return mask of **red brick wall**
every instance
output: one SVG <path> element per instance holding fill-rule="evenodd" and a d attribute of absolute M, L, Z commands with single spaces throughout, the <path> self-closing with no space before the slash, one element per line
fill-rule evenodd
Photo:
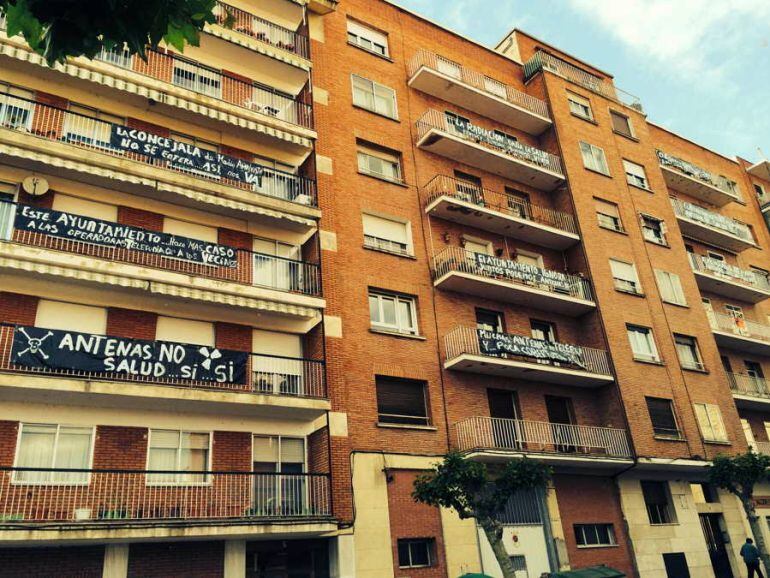
<path fill-rule="evenodd" d="M 86 547 L 76 547 L 14 548 L 6 548 L 0 549 L 0 578 L 73 578 L 101 578 L 103 570 L 104 546 L 90 546 Z"/>
<path fill-rule="evenodd" d="M 148 543 L 134 543 L 129 546 L 128 578 L 167 578 L 171 576 L 183 576 L 187 578 L 218 578 L 224 575 L 224 542 L 196 542 Z"/>
<path fill-rule="evenodd" d="M 217 322 L 215 325 L 216 347 L 233 350 L 252 352 L 252 328 L 248 326 L 222 322 Z"/>
<path fill-rule="evenodd" d="M 213 434 L 213 444 L 212 465 L 214 471 L 236 471 L 247 472 L 252 470 L 252 449 L 251 434 L 247 432 L 233 432 L 215 431 Z"/>
<path fill-rule="evenodd" d="M 140 130 L 160 136 L 167 137 L 170 135 L 170 129 L 140 119 L 132 118 L 128 118 L 126 122 L 128 127 Z"/>
<path fill-rule="evenodd" d="M 328 473 L 330 468 L 329 461 L 329 433 L 328 426 L 317 430 L 310 435 L 307 440 L 308 448 L 307 447 L 308 461 L 307 469 L 309 473 Z"/>
<path fill-rule="evenodd" d="M 94 450 L 93 469 L 124 469 L 141 470 L 146 469 L 147 457 L 148 429 L 139 427 L 126 427 L 99 425 L 97 429 Z"/>
<path fill-rule="evenodd" d="M 19 422 L 13 421 L 0 421 L 0 465 L 7 466 L 13 466 L 18 435 Z"/>
<path fill-rule="evenodd" d="M 139 339 L 154 340 L 156 334 L 157 314 L 148 312 L 124 309 L 120 308 L 109 308 L 107 316 L 107 327 L 106 331 L 107 335 L 129 338 Z"/>
<path fill-rule="evenodd" d="M 38 297 L 6 292 L 0 292 L 0 321 L 8 323 L 15 323 L 25 325 L 34 325 L 35 321 L 37 305 L 39 300 Z"/>
<path fill-rule="evenodd" d="M 162 214 L 129 207 L 120 206 L 118 209 L 118 222 L 124 224 L 147 229 L 154 231 L 162 231 L 164 218 Z"/>

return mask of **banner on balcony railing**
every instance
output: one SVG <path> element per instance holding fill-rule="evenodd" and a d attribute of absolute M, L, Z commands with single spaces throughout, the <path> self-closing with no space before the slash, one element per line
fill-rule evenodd
<path fill-rule="evenodd" d="M 490 276 L 507 278 L 521 281 L 534 285 L 546 286 L 553 290 L 568 293 L 572 293 L 572 285 L 570 277 L 560 272 L 543 269 L 534 266 L 481 253 L 474 253 L 476 266 L 481 273 Z"/>
<path fill-rule="evenodd" d="M 110 144 L 114 149 L 145 155 L 155 159 L 167 161 L 177 168 L 199 173 L 212 178 L 222 178 L 234 180 L 261 187 L 264 170 L 263 166 L 186 143 L 140 130 L 113 124 L 111 129 Z"/>
<path fill-rule="evenodd" d="M 697 166 L 676 157 L 670 155 L 660 150 L 656 150 L 657 154 L 661 163 L 666 166 L 670 166 L 677 169 L 683 173 L 713 185 L 717 184 L 713 179 L 711 174 Z"/>
<path fill-rule="evenodd" d="M 706 256 L 701 257 L 704 268 L 718 275 L 732 278 L 746 283 L 752 285 L 757 285 L 757 280 L 755 275 L 752 271 L 741 269 L 722 260 Z"/>
<path fill-rule="evenodd" d="M 723 230 L 738 237 L 746 239 L 750 237 L 747 226 L 728 217 L 715 213 L 696 205 L 690 203 L 682 202 L 681 207 L 682 215 L 686 218 L 699 222 L 711 227 Z"/>
<path fill-rule="evenodd" d="M 232 247 L 111 222 L 99 219 L 19 204 L 14 221 L 15 230 L 39 233 L 60 238 L 111 247 L 118 247 L 212 266 L 234 268 L 238 266 L 237 250 Z"/>
<path fill-rule="evenodd" d="M 248 353 L 204 346 L 99 335 L 18 325 L 14 330 L 11 352 L 11 364 L 41 370 L 60 370 L 93 374 L 120 374 L 139 378 L 184 380 L 239 384 L 245 384 Z"/>
<path fill-rule="evenodd" d="M 582 368 L 586 367 L 583 349 L 581 347 L 569 344 L 550 342 L 521 335 L 509 334 L 477 329 L 480 350 L 481 354 L 492 355 L 508 354 L 571 364 Z"/>

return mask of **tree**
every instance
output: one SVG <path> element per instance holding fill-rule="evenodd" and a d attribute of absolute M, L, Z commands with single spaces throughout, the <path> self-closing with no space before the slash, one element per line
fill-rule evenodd
<path fill-rule="evenodd" d="M 515 572 L 502 541 L 503 527 L 500 516 L 510 498 L 518 491 L 545 487 L 551 476 L 550 468 L 538 462 L 525 458 L 515 458 L 495 470 L 489 469 L 485 464 L 463 458 L 459 453 L 449 453 L 433 470 L 420 476 L 415 480 L 413 494 L 415 501 L 433 506 L 454 509 L 461 519 L 475 518 L 487 537 L 505 578 L 515 578 Z"/>
<path fill-rule="evenodd" d="M 770 569 L 770 559 L 756 511 L 753 497 L 755 485 L 760 482 L 767 481 L 770 470 L 770 456 L 755 453 L 750 450 L 746 453 L 734 456 L 717 456 L 713 461 L 709 471 L 709 482 L 729 491 L 739 498 L 742 504 L 754 538 L 756 546 L 766 569 Z"/>
<path fill-rule="evenodd" d="M 45 57 L 48 63 L 62 62 L 68 57 L 86 56 L 91 59 L 103 49 L 126 46 L 129 52 L 145 58 L 146 46 L 155 48 L 162 40 L 182 52 L 186 44 L 197 46 L 205 24 L 217 22 L 214 10 L 217 0 L 0 0 L 0 12 L 6 15 L 8 36 L 21 34 L 31 49 Z M 231 14 L 225 14 L 224 23 L 229 25 L 232 19 Z"/>

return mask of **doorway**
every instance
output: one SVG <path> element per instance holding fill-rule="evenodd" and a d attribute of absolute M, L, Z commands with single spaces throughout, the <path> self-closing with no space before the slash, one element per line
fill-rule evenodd
<path fill-rule="evenodd" d="M 571 425 L 575 424 L 574 410 L 572 400 L 566 397 L 545 395 L 545 401 L 548 418 L 556 451 L 571 453 L 577 450 L 575 442 L 577 437 Z"/>
<path fill-rule="evenodd" d="M 703 531 L 715 576 L 715 578 L 733 578 L 733 575 L 728 555 L 724 533 L 722 529 L 723 523 L 721 514 L 699 514 L 701 525 Z"/>
<path fill-rule="evenodd" d="M 508 449 L 522 449 L 523 443 L 517 394 L 513 391 L 494 389 L 487 389 L 487 395 L 490 414 L 492 440 L 495 448 Z"/>

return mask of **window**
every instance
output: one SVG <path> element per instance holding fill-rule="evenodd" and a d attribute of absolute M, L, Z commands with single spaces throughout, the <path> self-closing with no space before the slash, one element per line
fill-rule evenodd
<path fill-rule="evenodd" d="M 614 281 L 615 288 L 619 291 L 641 295 L 642 293 L 642 288 L 638 278 L 634 264 L 628 263 L 610 258 L 610 265 Z"/>
<path fill-rule="evenodd" d="M 654 481 L 642 480 L 641 486 L 650 524 L 668 524 L 676 521 L 673 514 L 673 508 L 670 502 L 670 497 L 667 483 L 662 481 Z"/>
<path fill-rule="evenodd" d="M 624 169 L 626 176 L 627 183 L 634 186 L 648 190 L 649 190 L 649 186 L 644 167 L 635 163 L 625 160 L 623 160 Z"/>
<path fill-rule="evenodd" d="M 553 323 L 535 320 L 530 320 L 531 330 L 531 336 L 534 338 L 552 343 L 556 342 L 555 333 L 555 327 Z"/>
<path fill-rule="evenodd" d="M 177 56 L 173 60 L 174 64 L 172 80 L 175 85 L 203 94 L 217 98 L 221 98 L 222 86 L 222 79 L 221 75 L 218 71 L 201 66 L 195 63 L 179 59 Z"/>
<path fill-rule="evenodd" d="M 396 94 L 394 90 L 388 87 L 356 75 L 352 75 L 353 104 L 355 105 L 390 118 L 397 119 L 398 116 L 397 111 Z"/>
<path fill-rule="evenodd" d="M 123 68 L 132 68 L 132 60 L 133 58 L 127 46 L 120 47 L 116 46 L 110 49 L 103 48 L 94 58 Z"/>
<path fill-rule="evenodd" d="M 716 180 L 725 188 L 732 193 L 732 195 L 740 199 L 741 195 L 737 183 L 723 175 L 719 175 Z"/>
<path fill-rule="evenodd" d="M 528 576 L 526 557 L 523 555 L 514 555 L 509 558 L 514 570 L 516 576 Z"/>
<path fill-rule="evenodd" d="M 719 406 L 713 404 L 697 403 L 694 406 L 696 417 L 698 421 L 701 432 L 705 441 L 711 441 L 724 442 L 728 441 L 727 435 L 722 418 Z"/>
<path fill-rule="evenodd" d="M 384 424 L 394 424 L 426 426 L 430 425 L 427 398 L 427 385 L 424 381 L 378 376 L 375 378 L 376 383 L 378 414 L 378 422 Z"/>
<path fill-rule="evenodd" d="M 589 120 L 593 120 L 593 116 L 590 101 L 586 98 L 568 91 L 567 94 L 570 112 L 579 117 Z"/>
<path fill-rule="evenodd" d="M 666 227 L 664 221 L 648 215 L 643 214 L 640 215 L 642 231 L 644 239 L 650 242 L 665 246 L 668 244 L 666 238 Z"/>
<path fill-rule="evenodd" d="M 583 158 L 584 166 L 588 169 L 596 171 L 609 176 L 609 171 L 605 156 L 603 149 L 584 142 L 580 142 L 580 150 Z"/>
<path fill-rule="evenodd" d="M 481 179 L 477 176 L 468 174 L 461 171 L 454 170 L 455 184 L 455 191 L 458 198 L 469 203 L 484 206 L 484 196 Z"/>
<path fill-rule="evenodd" d="M 252 463 L 253 471 L 259 473 L 270 473 L 299 474 L 305 472 L 305 440 L 301 438 L 295 438 L 280 436 L 266 436 L 254 435 L 252 439 Z"/>
<path fill-rule="evenodd" d="M 413 335 L 417 335 L 416 305 L 414 297 L 386 293 L 370 292 L 369 297 L 370 320 L 373 328 L 393 332 Z"/>
<path fill-rule="evenodd" d="M 63 140 L 68 142 L 89 145 L 97 148 L 112 149 L 111 139 L 112 125 L 125 123 L 123 118 L 108 114 L 89 107 L 70 104 L 68 113 L 65 117 L 63 132 Z"/>
<path fill-rule="evenodd" d="M 30 130 L 32 125 L 35 103 L 34 105 L 35 96 L 34 92 L 18 88 L 4 83 L 0 83 L 0 126 L 5 128 Z"/>
<path fill-rule="evenodd" d="M 617 204 L 595 198 L 595 204 L 599 226 L 611 230 L 620 232 L 624 231 L 624 229 L 621 221 Z"/>
<path fill-rule="evenodd" d="M 690 483 L 690 487 L 695 503 L 719 503 L 718 491 L 711 483 L 697 482 L 695 483 Z"/>
<path fill-rule="evenodd" d="M 679 429 L 674 411 L 672 400 L 661 398 L 646 397 L 646 403 L 653 428 L 654 435 L 664 437 L 676 439 L 681 439 L 681 433 Z"/>
<path fill-rule="evenodd" d="M 665 302 L 678 305 L 687 305 L 686 299 L 682 288 L 680 278 L 678 274 L 661 270 L 655 269 L 655 274 L 659 290 L 661 295 L 661 299 Z"/>
<path fill-rule="evenodd" d="M 358 164 L 358 168 L 361 173 L 393 182 L 402 183 L 401 158 L 400 153 L 387 149 L 359 142 L 357 148 Z"/>
<path fill-rule="evenodd" d="M 633 325 L 627 325 L 627 331 L 628 337 L 632 350 L 634 358 L 638 360 L 658 362 L 659 358 L 651 328 Z"/>
<path fill-rule="evenodd" d="M 20 427 L 20 434 L 14 467 L 21 468 L 86 469 L 90 469 L 93 434 L 93 428 L 69 426 L 53 424 L 38 424 L 22 423 Z M 88 484 L 88 472 L 38 471 L 14 471 L 13 481 L 17 483 L 40 484 Z"/>
<path fill-rule="evenodd" d="M 682 368 L 689 369 L 704 371 L 704 367 L 698 350 L 697 341 L 694 337 L 675 334 L 675 346 Z"/>
<path fill-rule="evenodd" d="M 208 476 L 199 472 L 209 470 L 209 459 L 210 437 L 209 433 L 199 433 L 175 430 L 150 430 L 147 466 L 149 470 L 158 470 L 168 472 L 184 472 L 182 473 L 170 473 L 148 474 L 147 479 L 148 484 L 159 485 L 170 485 L 177 484 L 186 485 L 208 483 Z"/>
<path fill-rule="evenodd" d="M 429 567 L 433 565 L 433 557 L 432 553 L 433 547 L 433 539 L 423 538 L 425 539 L 399 539 L 397 543 L 398 547 L 399 568 L 414 568 Z"/>
<path fill-rule="evenodd" d="M 612 122 L 613 131 L 624 136 L 634 138 L 633 128 L 631 124 L 630 118 L 615 111 L 610 111 L 611 122 Z"/>
<path fill-rule="evenodd" d="M 476 318 L 476 328 L 480 330 L 495 332 L 501 333 L 505 331 L 504 326 L 503 314 L 501 312 L 477 308 L 475 312 Z"/>
<path fill-rule="evenodd" d="M 613 546 L 617 544 L 615 536 L 613 524 L 575 524 L 574 529 L 577 547 L 588 547 Z"/>
<path fill-rule="evenodd" d="M 760 202 L 764 202 L 766 193 L 762 185 L 755 183 L 753 185 L 755 192 L 757 196 L 760 200 Z"/>
<path fill-rule="evenodd" d="M 387 35 L 366 26 L 356 21 L 348 19 L 347 24 L 347 30 L 348 42 L 358 47 L 381 56 L 388 57 L 389 53 Z"/>
<path fill-rule="evenodd" d="M 370 248 L 403 255 L 411 255 L 412 251 L 410 227 L 408 223 L 399 221 L 384 217 L 363 213 L 364 246 Z"/>

